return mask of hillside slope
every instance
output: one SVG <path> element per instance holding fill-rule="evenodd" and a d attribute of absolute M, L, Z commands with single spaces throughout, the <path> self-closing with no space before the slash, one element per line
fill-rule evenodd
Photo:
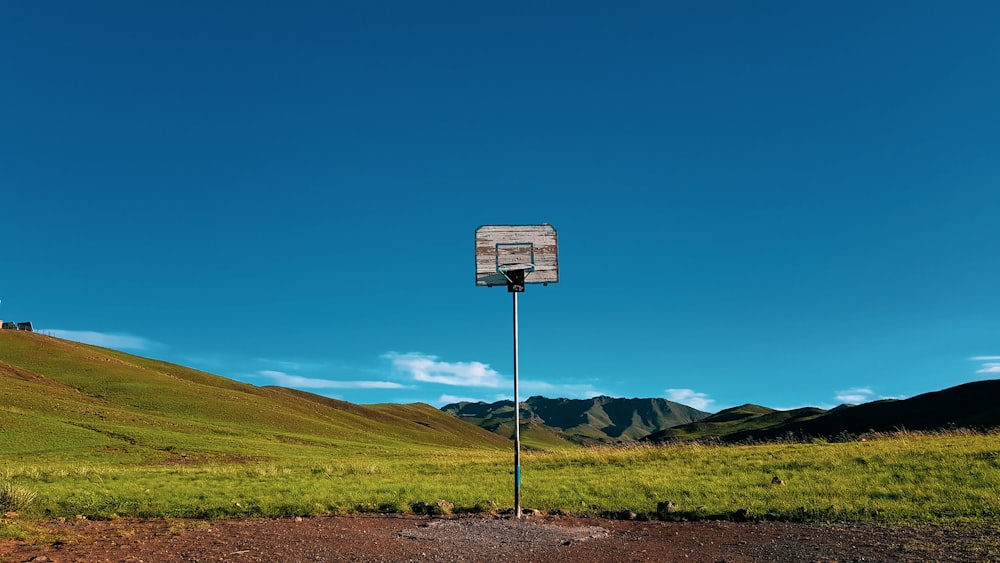
<path fill-rule="evenodd" d="M 791 433 L 808 436 L 834 436 L 841 433 L 859 434 L 871 431 L 881 432 L 905 429 L 931 431 L 953 427 L 985 430 L 1000 426 L 1000 380 L 983 380 L 924 394 L 902 400 L 888 400 L 871 402 L 847 408 L 832 410 L 821 416 L 809 419 L 797 420 L 762 431 L 745 430 L 728 435 L 727 439 L 738 441 L 753 437 L 757 439 L 772 439 Z"/>
<path fill-rule="evenodd" d="M 328 450 L 333 456 L 338 448 L 361 449 L 387 455 L 398 449 L 457 447 L 509 447 L 509 442 L 494 434 L 450 416 L 426 404 L 362 406 L 280 387 L 258 387 L 180 366 L 34 333 L 0 330 L 0 454 L 6 458 L 53 455 L 88 456 L 110 451 L 135 459 L 229 456 L 265 458 L 279 449 L 282 455 L 311 455 Z"/>
<path fill-rule="evenodd" d="M 786 411 L 777 410 L 757 405 L 749 404 L 723 410 L 700 421 L 664 429 L 651 434 L 644 439 L 648 441 L 659 441 L 682 440 L 722 437 L 738 432 L 759 432 L 822 416 L 827 411 L 809 407 Z"/>
<path fill-rule="evenodd" d="M 779 411 L 755 405 L 746 405 L 722 411 L 695 423 L 669 428 L 649 435 L 644 440 L 654 442 L 677 440 L 716 438 L 729 442 L 782 439 L 788 436 L 833 438 L 843 435 L 857 435 L 869 432 L 887 432 L 902 430 L 932 431 L 951 428 L 986 430 L 1000 427 L 1000 380 L 986 380 L 966 384 L 901 400 L 884 400 L 853 406 L 843 406 L 827 411 L 813 408 Z"/>

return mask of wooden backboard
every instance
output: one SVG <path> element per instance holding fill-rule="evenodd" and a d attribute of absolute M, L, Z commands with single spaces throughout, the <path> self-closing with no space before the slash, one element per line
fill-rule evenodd
<path fill-rule="evenodd" d="M 503 272 L 507 267 L 520 265 L 533 267 L 525 275 L 524 283 L 538 283 L 545 284 L 558 282 L 558 247 L 556 231 L 550 224 L 539 225 L 484 225 L 478 228 L 475 233 L 476 286 L 484 286 L 505 285 L 509 282 Z"/>

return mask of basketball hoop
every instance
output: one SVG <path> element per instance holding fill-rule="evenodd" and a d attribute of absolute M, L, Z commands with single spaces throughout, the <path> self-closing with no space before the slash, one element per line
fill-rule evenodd
<path fill-rule="evenodd" d="M 551 225 L 485 225 L 476 230 L 476 285 L 489 287 L 509 285 L 514 279 L 513 272 L 519 270 L 524 273 L 524 284 L 546 284 L 558 282 L 557 233 Z"/>
<path fill-rule="evenodd" d="M 535 270 L 534 264 L 526 263 L 519 263 L 515 264 L 506 264 L 497 266 L 497 271 L 501 273 L 507 281 L 508 292 L 524 292 L 525 280 L 525 276 Z"/>
<path fill-rule="evenodd" d="M 510 272 L 516 270 L 522 270 L 526 273 L 533 272 L 535 268 L 534 264 L 528 263 L 517 263 L 515 264 L 504 264 L 497 266 L 497 271 L 503 273 Z"/>
<path fill-rule="evenodd" d="M 477 229 L 475 235 L 476 285 L 489 287 L 505 284 L 512 295 L 513 307 L 514 442 L 514 518 L 521 518 L 520 411 L 519 387 L 518 322 L 518 293 L 525 292 L 525 285 L 532 283 L 545 285 L 559 281 L 557 232 L 550 224 L 535 225 L 484 225 Z"/>

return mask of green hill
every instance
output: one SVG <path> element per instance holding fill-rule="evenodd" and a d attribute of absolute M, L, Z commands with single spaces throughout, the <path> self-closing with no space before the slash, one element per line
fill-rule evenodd
<path fill-rule="evenodd" d="M 498 435 L 456 419 L 427 404 L 362 406 L 280 387 L 258 387 L 180 366 L 38 334 L 15 331 L 0 331 L 0 453 L 8 459 L 65 456 L 99 459 L 111 454 L 130 461 L 245 457 L 254 458 L 309 456 L 346 449 L 390 456 L 393 452 L 446 447 L 509 447 L 509 442 Z"/>
<path fill-rule="evenodd" d="M 980 430 L 988 430 L 1000 427 L 1000 380 L 985 380 L 964 384 L 939 391 L 926 393 L 903 400 L 882 400 L 846 408 L 834 409 L 820 416 L 790 420 L 786 423 L 763 430 L 745 429 L 731 434 L 726 438 L 731 441 L 739 441 L 749 439 L 772 439 L 787 435 L 834 437 L 839 434 L 856 435 L 868 432 L 888 432 L 899 430 L 933 431 L 950 428 L 964 428 Z"/>
<path fill-rule="evenodd" d="M 803 408 L 786 411 L 781 411 L 757 405 L 747 404 L 741 406 L 723 410 L 700 421 L 668 428 L 651 434 L 644 439 L 648 441 L 686 440 L 724 437 L 739 432 L 752 432 L 777 428 L 799 421 L 809 420 L 823 415 L 826 411 L 816 408 Z"/>
<path fill-rule="evenodd" d="M 796 438 L 835 438 L 839 436 L 854 436 L 870 432 L 889 432 L 900 430 L 934 431 L 951 428 L 989 430 L 1000 427 L 1000 404 L 996 400 L 1000 395 L 1000 380 L 986 380 L 966 384 L 901 400 L 882 400 L 855 406 L 843 405 L 828 411 L 815 408 L 804 408 L 786 411 L 778 411 L 755 405 L 745 405 L 722 411 L 695 423 L 681 425 L 650 434 L 644 440 L 654 442 L 716 438 L 726 442 L 771 441 L 792 436 Z"/>

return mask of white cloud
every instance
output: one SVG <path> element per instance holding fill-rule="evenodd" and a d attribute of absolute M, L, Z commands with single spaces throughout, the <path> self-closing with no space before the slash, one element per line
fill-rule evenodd
<path fill-rule="evenodd" d="M 504 385 L 502 377 L 487 364 L 475 361 L 469 362 L 447 362 L 439 361 L 437 356 L 418 353 L 409 353 L 401 354 L 394 352 L 390 352 L 381 356 L 391 361 L 395 369 L 407 374 L 417 381 L 456 386 L 481 387 L 495 388 Z"/>
<path fill-rule="evenodd" d="M 59 338 L 107 348 L 123 350 L 149 350 L 161 347 L 161 345 L 145 338 L 119 333 L 104 333 L 93 331 L 81 331 L 57 329 L 45 329 L 40 332 Z"/>
<path fill-rule="evenodd" d="M 349 381 L 309 378 L 271 370 L 262 370 L 259 374 L 273 379 L 281 386 L 300 389 L 401 389 L 407 387 L 399 383 L 386 381 Z"/>
<path fill-rule="evenodd" d="M 440 407 L 447 404 L 464 402 L 468 402 L 473 403 L 480 402 L 480 399 L 478 399 L 467 397 L 461 397 L 453 395 L 446 394 L 442 394 L 436 402 L 436 405 Z"/>
<path fill-rule="evenodd" d="M 839 391 L 836 395 L 836 399 L 842 403 L 863 403 L 872 400 L 874 393 L 872 389 L 867 387 L 857 387 L 842 391 Z"/>
<path fill-rule="evenodd" d="M 539 381 L 529 381 L 520 381 L 519 396 L 520 394 L 522 399 L 528 396 L 541 395 L 552 398 L 587 399 L 608 394 L 597 390 L 591 384 L 556 384 Z"/>
<path fill-rule="evenodd" d="M 981 367 L 975 372 L 978 374 L 1000 374 L 1000 356 L 978 356 L 970 358 L 970 360 L 976 362 L 982 362 Z"/>
<path fill-rule="evenodd" d="M 859 404 L 869 402 L 876 400 L 902 400 L 908 398 L 906 395 L 876 395 L 873 389 L 869 387 L 857 387 L 840 391 L 835 396 L 836 400 L 841 404 L 847 403 L 850 404 Z M 828 409 L 833 407 L 825 406 L 820 406 L 820 408 Z"/>
<path fill-rule="evenodd" d="M 688 389 L 666 389 L 665 393 L 668 400 L 686 405 L 701 411 L 710 411 L 715 400 L 709 398 L 707 394 Z"/>

